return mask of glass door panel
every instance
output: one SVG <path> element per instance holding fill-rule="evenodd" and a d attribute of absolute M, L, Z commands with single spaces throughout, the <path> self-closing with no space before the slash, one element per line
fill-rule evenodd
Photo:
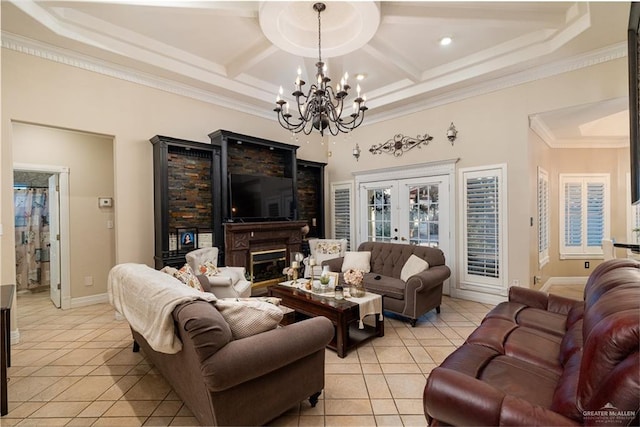
<path fill-rule="evenodd" d="M 393 183 L 378 182 L 370 185 L 363 185 L 360 190 L 361 210 L 365 215 L 361 223 L 362 237 L 362 241 L 369 241 L 388 242 L 397 237 L 397 220 L 394 214 L 394 202 L 397 198 L 397 186 Z"/>
<path fill-rule="evenodd" d="M 408 215 L 408 239 L 411 244 L 434 247 L 438 247 L 440 242 L 439 233 L 440 226 L 439 221 L 439 184 L 427 184 L 425 185 L 407 185 L 407 191 L 409 196 Z"/>

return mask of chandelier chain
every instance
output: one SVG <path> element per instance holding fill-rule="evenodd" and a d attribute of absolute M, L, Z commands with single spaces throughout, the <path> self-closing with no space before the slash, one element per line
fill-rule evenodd
<path fill-rule="evenodd" d="M 318 54 L 319 62 L 322 62 L 321 51 L 321 10 L 322 9 L 318 8 Z"/>

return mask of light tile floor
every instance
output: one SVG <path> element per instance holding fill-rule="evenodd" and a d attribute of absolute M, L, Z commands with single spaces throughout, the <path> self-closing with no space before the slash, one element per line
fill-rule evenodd
<path fill-rule="evenodd" d="M 175 426 L 197 425 L 197 420 L 164 380 L 145 359 L 143 353 L 133 353 L 131 334 L 126 322 L 116 320 L 111 305 L 102 304 L 67 310 L 56 310 L 45 293 L 18 296 L 18 325 L 22 342 L 12 347 L 12 366 L 9 370 L 9 413 L 0 419 L 0 426 Z M 444 297 L 441 314 L 427 313 L 414 329 L 404 322 L 391 318 L 385 318 L 385 336 L 368 342 L 341 359 L 331 350 L 326 351 L 326 378 L 324 391 L 317 406 L 312 409 L 306 400 L 271 422 L 272 426 L 401 426 L 426 426 L 422 403 L 422 394 L 427 375 L 471 333 L 492 306 Z"/>

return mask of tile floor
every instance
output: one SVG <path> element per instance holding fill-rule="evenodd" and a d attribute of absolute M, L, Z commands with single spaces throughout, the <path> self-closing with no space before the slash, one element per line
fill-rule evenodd
<path fill-rule="evenodd" d="M 144 358 L 143 354 L 131 352 L 132 339 L 126 322 L 116 320 L 111 305 L 102 304 L 62 311 L 54 308 L 46 293 L 18 296 L 18 325 L 22 342 L 12 347 L 12 366 L 9 370 L 9 413 L 0 419 L 0 426 L 178 426 L 197 425 L 197 420 L 165 381 Z M 385 318 L 385 336 L 368 342 L 342 360 L 331 350 L 326 351 L 326 379 L 324 391 L 317 406 L 312 409 L 306 400 L 273 421 L 272 426 L 386 426 L 426 426 L 422 403 L 422 393 L 428 373 L 460 344 L 479 323 L 492 306 L 444 297 L 441 315 L 433 311 L 424 316 L 415 328 L 392 318 Z"/>

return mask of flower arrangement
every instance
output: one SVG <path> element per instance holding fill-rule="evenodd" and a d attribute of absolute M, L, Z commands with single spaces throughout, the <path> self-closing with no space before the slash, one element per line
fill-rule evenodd
<path fill-rule="evenodd" d="M 348 269 L 344 274 L 344 279 L 346 283 L 352 285 L 359 286 L 362 284 L 363 280 L 364 274 L 362 270 L 354 269 Z"/>

